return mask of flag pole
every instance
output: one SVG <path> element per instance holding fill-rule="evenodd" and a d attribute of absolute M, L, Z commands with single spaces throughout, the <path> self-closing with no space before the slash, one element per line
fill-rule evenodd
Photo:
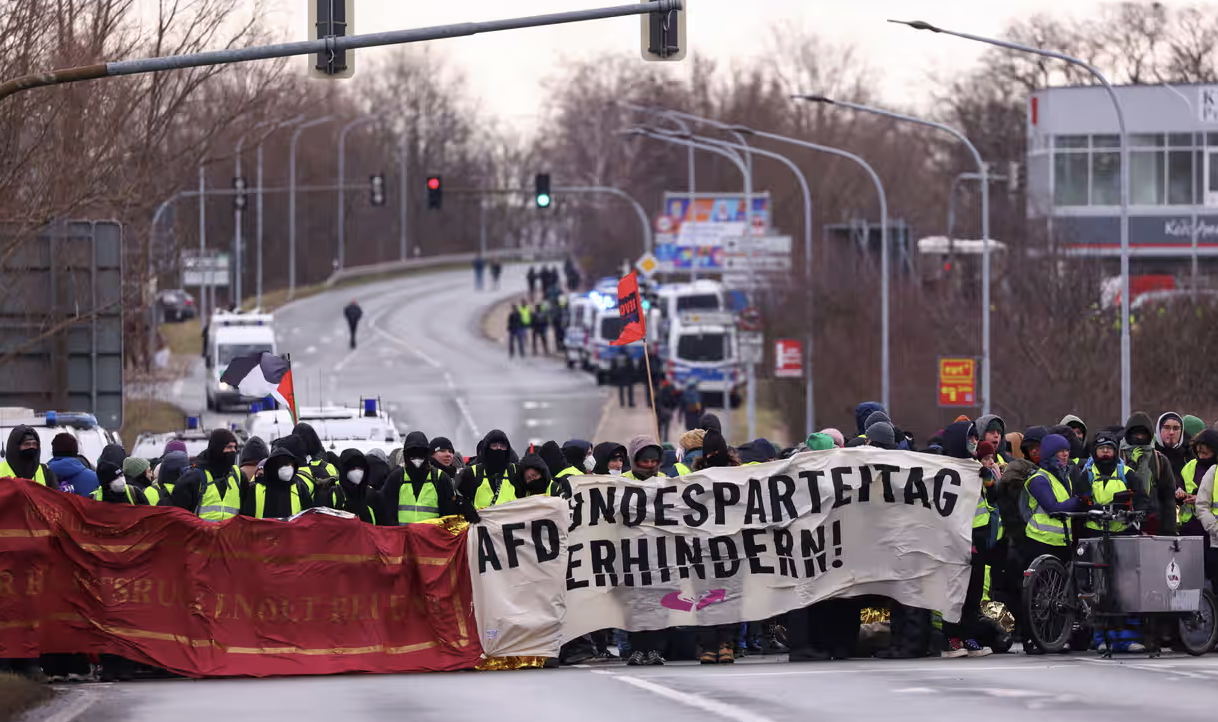
<path fill-rule="evenodd" d="M 656 409 L 656 396 L 650 366 L 650 356 L 646 332 L 646 326 L 644 323 L 644 353 L 645 365 L 649 390 L 649 395 L 656 441 L 659 445 L 665 441 L 660 438 L 658 423 L 658 417 Z M 640 315 L 641 317 L 642 311 L 640 306 Z"/>
<path fill-rule="evenodd" d="M 288 409 L 294 427 L 298 423 L 295 407 L 294 375 L 293 378 L 293 395 L 292 404 L 290 404 Z M 284 357 L 288 366 L 288 373 L 291 374 L 291 362 L 290 353 L 285 353 Z"/>

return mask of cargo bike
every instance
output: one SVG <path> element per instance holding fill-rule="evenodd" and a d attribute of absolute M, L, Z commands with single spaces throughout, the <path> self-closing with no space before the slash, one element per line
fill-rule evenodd
<path fill-rule="evenodd" d="M 1207 653 L 1218 643 L 1218 605 L 1212 592 L 1206 588 L 1203 539 L 1199 537 L 1169 537 L 1117 534 L 1112 527 L 1138 530 L 1147 513 L 1107 505 L 1080 512 L 1049 514 L 1065 523 L 1068 560 L 1065 564 L 1053 555 L 1040 555 L 1025 569 L 1021 602 L 1029 636 L 1046 652 L 1061 652 L 1073 639 L 1077 648 L 1093 629 L 1104 635 L 1103 655 L 1110 658 L 1113 648 L 1111 632 L 1132 622 L 1146 630 L 1143 635 L 1150 656 L 1159 656 L 1159 640 L 1170 632 L 1174 647 L 1196 656 Z M 1095 521 L 1101 529 L 1099 537 L 1079 539 L 1072 535 L 1073 520 Z"/>

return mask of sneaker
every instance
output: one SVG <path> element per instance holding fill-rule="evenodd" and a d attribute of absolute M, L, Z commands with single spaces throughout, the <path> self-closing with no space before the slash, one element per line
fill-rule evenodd
<path fill-rule="evenodd" d="M 628 666 L 642 666 L 647 664 L 646 655 L 641 651 L 634 651 L 629 657 L 627 663 Z"/>
<path fill-rule="evenodd" d="M 717 660 L 718 664 L 733 664 L 735 657 L 733 650 L 733 646 L 729 644 L 725 644 L 720 647 Z"/>
<path fill-rule="evenodd" d="M 964 646 L 962 640 L 953 638 L 949 642 L 949 649 L 944 651 L 940 652 L 940 657 L 945 658 L 959 658 L 968 656 L 969 652 Z"/>
<path fill-rule="evenodd" d="M 701 652 L 699 659 L 701 664 L 708 665 L 718 664 L 718 655 L 716 651 L 708 649 Z"/>
<path fill-rule="evenodd" d="M 1114 644 L 1114 651 L 1135 654 L 1147 653 L 1147 648 L 1144 644 L 1137 642 L 1130 642 L 1127 644 L 1123 645 L 1119 643 Z"/>
<path fill-rule="evenodd" d="M 646 655 L 646 664 L 650 666 L 661 666 L 665 664 L 665 660 L 657 650 L 651 650 Z"/>
<path fill-rule="evenodd" d="M 991 655 L 993 653 L 991 648 L 982 646 L 979 643 L 972 639 L 964 640 L 963 645 L 968 657 L 982 657 Z"/>

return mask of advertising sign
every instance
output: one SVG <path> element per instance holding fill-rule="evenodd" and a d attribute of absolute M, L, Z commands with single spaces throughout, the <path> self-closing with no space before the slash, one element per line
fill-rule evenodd
<path fill-rule="evenodd" d="M 801 341 L 792 339 L 778 339 L 776 343 L 774 377 L 779 378 L 802 378 L 804 374 L 802 366 L 803 354 Z"/>
<path fill-rule="evenodd" d="M 976 405 L 976 360 L 972 358 L 940 358 L 938 383 L 939 407 L 972 407 Z"/>

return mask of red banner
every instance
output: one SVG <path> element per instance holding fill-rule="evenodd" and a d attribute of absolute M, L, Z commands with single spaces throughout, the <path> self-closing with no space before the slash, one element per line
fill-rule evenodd
<path fill-rule="evenodd" d="M 14 479 L 0 479 L 0 657 L 29 657 L 56 652 L 108 652 L 193 677 L 435 671 L 473 668 L 482 655 L 473 610 L 465 531 L 455 532 L 435 523 L 384 528 L 326 514 L 308 514 L 292 522 L 239 517 L 220 524 L 206 523 L 179 509 L 103 503 Z"/>
<path fill-rule="evenodd" d="M 620 280 L 618 287 L 618 304 L 619 316 L 624 322 L 623 328 L 618 338 L 610 342 L 611 346 L 624 345 L 645 339 L 646 335 L 645 318 L 642 311 L 641 301 L 637 283 L 637 272 L 632 272 Z"/>

